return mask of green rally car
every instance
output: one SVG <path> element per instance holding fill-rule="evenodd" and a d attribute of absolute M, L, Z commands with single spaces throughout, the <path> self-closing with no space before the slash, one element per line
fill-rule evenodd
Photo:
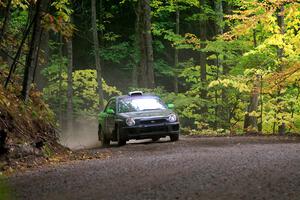
<path fill-rule="evenodd" d="M 127 140 L 134 139 L 144 139 L 149 138 L 156 141 L 163 137 L 169 136 L 172 141 L 177 141 L 179 138 L 179 122 L 178 117 L 171 109 L 175 106 L 171 104 L 166 105 L 158 96 L 148 94 L 144 94 L 140 91 L 134 91 L 136 92 L 131 92 L 127 95 L 114 97 L 109 100 L 108 103 L 103 112 L 99 113 L 99 120 L 98 137 L 103 146 L 108 146 L 111 141 L 117 141 L 119 146 L 125 145 Z"/>

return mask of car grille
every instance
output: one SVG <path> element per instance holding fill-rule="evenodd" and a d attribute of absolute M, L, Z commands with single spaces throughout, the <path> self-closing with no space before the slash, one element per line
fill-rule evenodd
<path fill-rule="evenodd" d="M 141 119 L 140 124 L 144 125 L 155 124 L 161 124 L 166 122 L 168 120 L 164 119 L 155 119 L 151 120 L 142 120 Z"/>
<path fill-rule="evenodd" d="M 141 128 L 140 131 L 142 133 L 157 132 L 162 132 L 167 131 L 167 127 L 165 126 L 156 126 L 158 127 L 153 127 Z"/>

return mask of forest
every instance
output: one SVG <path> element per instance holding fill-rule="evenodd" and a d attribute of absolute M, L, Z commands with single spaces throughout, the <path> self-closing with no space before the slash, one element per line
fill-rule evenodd
<path fill-rule="evenodd" d="M 26 111 L 26 117 L 50 121 L 59 129 L 71 132 L 77 119 L 95 119 L 110 97 L 127 93 L 133 90 L 139 90 L 159 95 L 165 102 L 173 103 L 180 118 L 183 133 L 211 135 L 270 134 L 300 134 L 300 3 L 296 0 L 129 0 L 116 1 L 103 0 L 0 0 L 0 104 L 3 109 L 15 104 L 16 109 Z M 5 99 L 10 95 L 15 95 L 10 99 Z"/>

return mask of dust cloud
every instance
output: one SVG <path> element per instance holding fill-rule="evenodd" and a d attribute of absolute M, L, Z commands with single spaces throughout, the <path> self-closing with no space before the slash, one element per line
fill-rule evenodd
<path fill-rule="evenodd" d="M 84 149 L 94 148 L 102 146 L 101 145 L 101 144 L 98 140 L 98 133 L 97 135 L 98 129 L 98 123 L 96 119 L 95 120 L 89 119 L 76 119 L 76 120 L 73 125 L 73 130 L 71 131 L 67 130 L 63 130 L 60 136 L 59 142 L 63 145 L 73 150 Z"/>
<path fill-rule="evenodd" d="M 93 119 L 77 119 L 74 123 L 74 127 L 72 131 L 65 130 L 60 133 L 59 142 L 63 145 L 73 150 L 86 149 L 90 149 L 97 148 L 101 147 L 101 143 L 98 139 L 98 121 Z M 153 143 L 151 139 L 145 139 L 143 140 L 133 140 L 127 141 L 127 144 L 148 144 Z M 169 141 L 169 137 L 165 137 L 167 138 L 162 138 L 157 142 L 165 142 Z M 116 142 L 111 142 L 112 145 L 116 145 Z"/>

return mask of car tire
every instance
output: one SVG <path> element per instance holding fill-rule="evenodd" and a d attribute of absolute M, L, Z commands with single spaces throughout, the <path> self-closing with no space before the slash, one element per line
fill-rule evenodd
<path fill-rule="evenodd" d="M 108 147 L 110 144 L 110 139 L 108 138 L 107 137 L 102 130 L 101 126 L 99 126 L 98 132 L 99 140 L 101 141 L 101 145 L 104 147 Z"/>
<path fill-rule="evenodd" d="M 122 146 L 126 145 L 126 139 L 125 139 L 121 137 L 120 136 L 120 131 L 118 127 L 116 127 L 117 135 L 117 140 L 118 146 Z"/>
<path fill-rule="evenodd" d="M 172 134 L 174 135 L 170 135 L 170 140 L 173 141 L 178 141 L 179 139 L 179 134 Z"/>
<path fill-rule="evenodd" d="M 161 137 L 153 137 L 152 140 L 154 142 L 158 141 L 160 138 Z"/>

